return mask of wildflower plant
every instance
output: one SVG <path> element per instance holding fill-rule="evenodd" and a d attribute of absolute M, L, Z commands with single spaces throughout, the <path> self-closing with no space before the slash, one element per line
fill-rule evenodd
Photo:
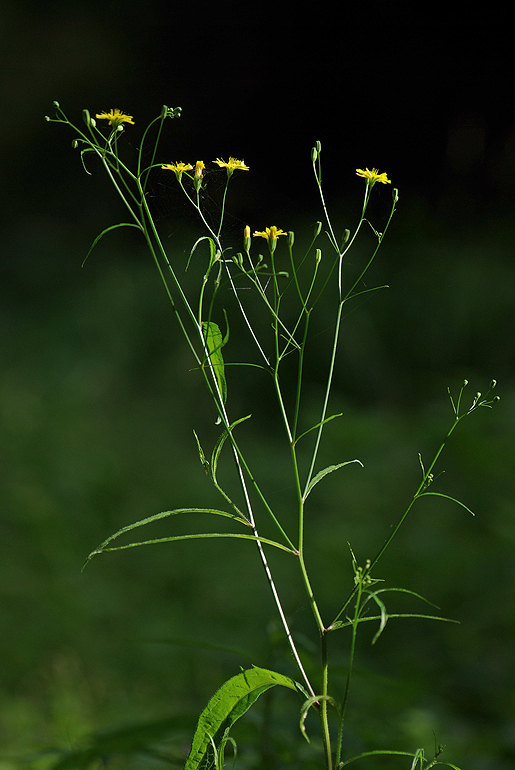
<path fill-rule="evenodd" d="M 325 768 L 340 770 L 362 757 L 400 755 L 412 770 L 424 770 L 437 765 L 458 768 L 440 760 L 442 746 L 428 759 L 423 749 L 400 751 L 375 748 L 352 757 L 344 737 L 359 632 L 363 624 L 375 623 L 374 644 L 379 639 L 389 619 L 402 617 L 446 620 L 433 612 L 398 613 L 387 610 L 387 596 L 401 592 L 430 605 L 416 592 L 403 588 L 387 588 L 375 574 L 379 562 L 419 498 L 431 495 L 450 499 L 472 514 L 465 504 L 433 488 L 435 466 L 451 434 L 464 419 L 482 407 L 491 407 L 498 397 L 491 394 L 497 384 L 493 380 L 485 396 L 477 392 L 470 405 L 464 405 L 465 380 L 455 396 L 448 390 L 453 413 L 450 427 L 427 467 L 420 456 L 421 478 L 406 508 L 400 512 L 395 526 L 388 527 L 374 557 L 361 566 L 350 548 L 353 577 L 345 595 L 336 598 L 330 617 L 323 616 L 306 565 L 305 523 L 313 488 L 329 475 L 352 464 L 362 466 L 360 459 L 348 459 L 320 468 L 319 449 L 328 423 L 343 416 L 329 410 L 344 309 L 356 297 L 385 287 L 367 288 L 363 280 L 379 250 L 400 198 L 394 187 L 389 215 L 381 233 L 367 220 L 367 209 L 375 184 L 392 184 L 385 171 L 356 169 L 356 175 L 365 180 L 361 212 L 353 230 L 336 233 L 322 189 L 322 148 L 318 141 L 312 149 L 311 160 L 325 225 L 317 221 L 308 249 L 297 256 L 294 233 L 273 224 L 253 231 L 248 224 L 242 229 L 240 251 L 233 253 L 222 236 L 229 187 L 240 172 L 253 172 L 241 159 L 211 161 L 226 177 L 217 224 L 209 224 L 200 195 L 205 182 L 206 162 L 202 160 L 187 162 L 159 158 L 159 141 L 166 124 L 181 115 L 181 108 L 163 107 L 160 114 L 143 130 L 133 168 L 121 161 L 117 146 L 124 130 L 134 130 L 135 120 L 118 109 L 97 113 L 95 119 L 84 109 L 82 128 L 70 122 L 57 102 L 53 102 L 57 113 L 47 121 L 64 124 L 74 131 L 73 147 L 79 150 L 84 169 L 90 174 L 92 157 L 100 162 L 125 206 L 128 220 L 107 227 L 93 242 L 90 252 L 102 237 L 115 228 L 130 227 L 140 231 L 192 358 L 216 410 L 220 436 L 209 453 L 194 432 L 200 463 L 224 503 L 220 508 L 177 508 L 148 515 L 108 536 L 88 557 L 142 545 L 200 538 L 234 538 L 247 541 L 257 550 L 297 672 L 295 678 L 258 666 L 237 673 L 220 687 L 201 714 L 185 764 L 186 770 L 223 765 L 226 746 L 236 746 L 230 733 L 235 722 L 270 688 L 280 686 L 297 693 L 300 734 L 309 741 L 305 718 L 313 710 L 319 717 Z M 291 477 L 296 497 L 296 527 L 291 531 L 280 518 L 244 452 L 239 437 L 251 415 L 233 414 L 226 376 L 229 355 L 229 326 L 239 319 L 227 319 L 224 331 L 213 319 L 221 286 L 229 288 L 257 359 L 246 362 L 265 370 L 280 411 L 285 452 L 289 455 Z M 168 256 L 148 203 L 148 183 L 156 168 L 168 172 L 198 216 L 201 231 L 187 260 L 204 260 L 205 270 L 196 294 L 187 294 L 176 263 Z M 272 547 L 296 564 L 309 605 L 320 652 L 318 673 L 306 672 L 267 554 Z M 303 375 L 312 349 L 310 326 L 316 311 L 323 312 L 324 322 L 332 317 L 332 342 L 327 352 L 325 385 L 314 424 L 308 424 L 303 407 Z M 157 521 L 202 512 L 215 521 L 221 517 L 233 523 L 233 531 L 184 534 L 117 544 L 118 537 Z M 328 649 L 328 637 L 350 628 L 347 673 L 342 692 L 335 692 Z M 376 241 L 364 265 L 349 281 L 343 267 L 348 253 L 363 227 L 371 228 Z M 243 285 L 258 297 L 273 333 L 271 339 L 263 335 L 246 300 Z M 232 458 L 238 481 L 236 490 L 221 484 L 217 470 L 224 454 Z M 282 378 L 284 360 L 295 356 L 297 369 L 292 398 L 285 390 Z M 306 469 L 299 461 L 299 443 L 312 441 Z M 261 536 L 264 519 L 273 522 L 275 538 Z M 258 253 L 265 240 L 268 254 Z M 323 273 L 320 268 L 324 258 L 327 266 Z"/>

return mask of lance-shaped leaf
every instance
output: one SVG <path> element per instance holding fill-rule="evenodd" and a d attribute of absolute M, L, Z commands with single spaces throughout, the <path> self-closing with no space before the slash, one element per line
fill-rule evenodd
<path fill-rule="evenodd" d="M 222 347 L 227 343 L 227 336 L 224 341 L 220 329 L 216 323 L 210 321 L 202 323 L 202 331 L 210 361 L 217 383 L 222 402 L 225 403 L 227 396 L 227 388 L 225 374 L 224 362 L 222 352 Z"/>
<path fill-rule="evenodd" d="M 255 667 L 244 671 L 225 682 L 213 696 L 201 714 L 193 739 L 191 749 L 185 765 L 185 770 L 197 770 L 212 741 L 220 730 L 230 728 L 240 717 L 244 715 L 264 691 L 276 685 L 281 685 L 293 690 L 303 692 L 303 688 L 291 678 L 269 670 Z"/>
<path fill-rule="evenodd" d="M 307 486 L 304 495 L 304 499 L 305 501 L 310 492 L 317 483 L 323 478 L 330 473 L 340 468 L 349 464 L 358 463 L 362 468 L 363 466 L 360 460 L 356 459 L 344 462 L 334 465 L 329 466 L 318 472 L 311 480 Z"/>

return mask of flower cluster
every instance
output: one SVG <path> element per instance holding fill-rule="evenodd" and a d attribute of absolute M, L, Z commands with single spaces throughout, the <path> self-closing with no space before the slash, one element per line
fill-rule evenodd
<path fill-rule="evenodd" d="M 205 166 L 204 161 L 198 160 L 194 168 L 191 164 L 180 162 L 173 164 L 164 164 L 160 168 L 173 171 L 180 183 L 182 178 L 182 174 L 186 171 L 194 170 L 193 182 L 197 192 L 201 186 L 204 174 Z M 227 162 L 217 158 L 214 162 L 220 167 L 226 167 L 228 179 L 235 170 L 249 170 L 249 167 L 245 165 L 244 161 L 230 157 Z"/>

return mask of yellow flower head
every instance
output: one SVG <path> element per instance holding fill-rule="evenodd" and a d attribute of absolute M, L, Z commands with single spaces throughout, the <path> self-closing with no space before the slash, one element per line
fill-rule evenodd
<path fill-rule="evenodd" d="M 95 115 L 97 119 L 106 119 L 109 121 L 109 125 L 116 129 L 120 125 L 124 123 L 128 123 L 134 125 L 134 121 L 132 116 L 127 115 L 120 110 L 116 108 L 117 109 L 112 109 L 108 112 L 110 113 L 104 112 Z"/>
<path fill-rule="evenodd" d="M 387 174 L 384 172 L 379 175 L 378 169 L 372 169 L 371 172 L 368 168 L 364 170 L 362 169 L 356 169 L 356 174 L 367 179 L 367 183 L 371 188 L 376 182 L 380 182 L 384 184 L 389 184 L 392 182 L 387 178 Z"/>
<path fill-rule="evenodd" d="M 205 165 L 203 161 L 197 161 L 195 167 L 195 171 L 194 173 L 195 179 L 200 179 L 203 177 L 203 173 L 205 168 Z"/>
<path fill-rule="evenodd" d="M 161 166 L 162 169 L 173 171 L 176 175 L 177 180 L 180 182 L 184 171 L 193 170 L 193 165 L 181 162 L 174 164 L 166 164 Z"/>
<path fill-rule="evenodd" d="M 217 164 L 221 167 L 225 167 L 227 170 L 227 174 L 229 178 L 235 170 L 249 170 L 249 167 L 245 165 L 244 160 L 238 160 L 232 157 L 230 157 L 228 162 L 218 159 L 212 161 Z"/>
<path fill-rule="evenodd" d="M 276 246 L 278 237 L 282 235 L 287 235 L 287 233 L 281 229 L 274 226 L 265 229 L 265 231 L 257 231 L 253 233 L 254 237 L 262 237 L 267 240 L 270 252 L 273 254 Z"/>
<path fill-rule="evenodd" d="M 287 233 L 281 229 L 274 226 L 269 227 L 271 228 L 266 228 L 265 231 L 258 231 L 254 232 L 254 238 L 256 236 L 265 238 L 268 241 L 273 240 L 277 240 L 278 236 L 283 235 L 287 235 Z"/>

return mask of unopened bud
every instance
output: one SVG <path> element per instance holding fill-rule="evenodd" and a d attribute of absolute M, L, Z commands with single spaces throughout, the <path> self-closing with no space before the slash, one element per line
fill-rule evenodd
<path fill-rule="evenodd" d="M 244 239 L 243 237 L 244 248 L 247 253 L 250 251 L 251 241 L 251 230 L 249 226 L 247 225 L 244 229 Z"/>
<path fill-rule="evenodd" d="M 77 139 L 76 139 L 74 140 L 73 140 L 71 145 L 72 147 L 72 149 L 77 149 L 79 145 L 79 143 Z"/>
<path fill-rule="evenodd" d="M 322 227 L 322 223 L 321 221 L 317 221 L 317 222 L 314 229 L 314 233 L 315 239 L 320 234 Z"/>
<path fill-rule="evenodd" d="M 493 390 L 496 386 L 497 385 L 497 381 L 494 379 L 493 378 L 490 384 L 489 389 L 489 390 Z"/>
<path fill-rule="evenodd" d="M 317 248 L 315 254 L 315 262 L 317 266 L 320 262 L 322 257 L 322 254 L 321 249 Z"/>
<path fill-rule="evenodd" d="M 60 105 L 58 101 L 54 100 L 53 102 L 53 106 L 58 109 L 60 108 Z"/>
<path fill-rule="evenodd" d="M 294 244 L 294 233 L 293 231 L 289 231 L 288 234 L 288 242 L 289 248 L 292 248 Z"/>
<path fill-rule="evenodd" d="M 167 117 L 169 108 L 165 105 L 163 105 L 161 111 L 160 116 L 163 121 L 166 117 Z"/>
<path fill-rule="evenodd" d="M 82 116 L 85 123 L 87 127 L 91 127 L 91 117 L 89 111 L 85 108 L 82 112 Z"/>
<path fill-rule="evenodd" d="M 342 246 L 344 246 L 346 244 L 350 237 L 350 230 L 345 228 L 342 240 Z"/>
<path fill-rule="evenodd" d="M 201 188 L 205 166 L 204 162 L 200 160 L 201 161 L 196 161 L 194 172 L 194 181 L 193 179 L 195 189 L 197 194 Z"/>
<path fill-rule="evenodd" d="M 464 379 L 462 386 L 463 388 L 467 386 L 468 384 L 468 380 L 466 379 Z"/>

